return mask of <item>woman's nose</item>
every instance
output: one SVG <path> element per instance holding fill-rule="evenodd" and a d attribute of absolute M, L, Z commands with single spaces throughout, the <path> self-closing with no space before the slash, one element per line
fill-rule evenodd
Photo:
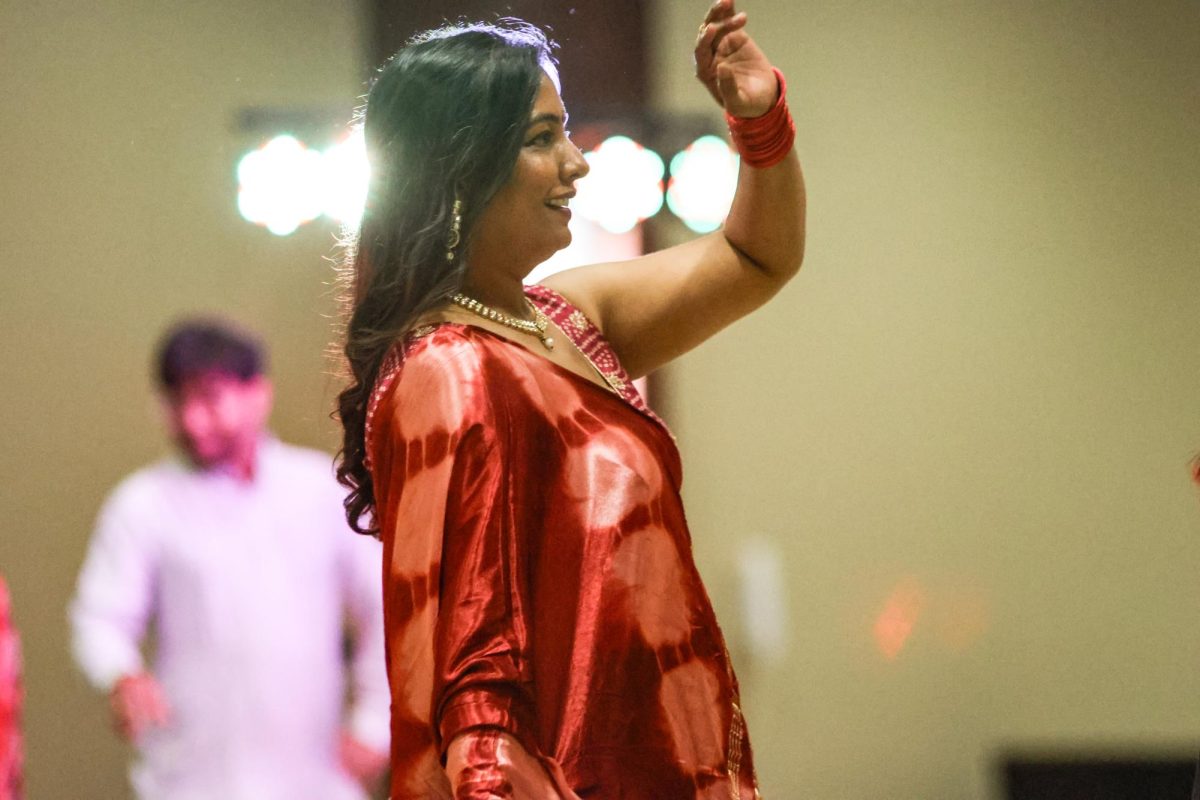
<path fill-rule="evenodd" d="M 590 170 L 590 165 L 587 161 L 582 152 L 574 143 L 569 140 L 567 141 L 568 151 L 563 167 L 563 176 L 566 181 L 572 182 L 581 178 L 588 174 Z"/>

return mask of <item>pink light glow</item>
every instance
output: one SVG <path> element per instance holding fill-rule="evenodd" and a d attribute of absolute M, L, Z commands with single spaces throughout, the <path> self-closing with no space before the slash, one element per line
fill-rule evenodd
<path fill-rule="evenodd" d="M 907 643 L 921 614 L 924 604 L 924 593 L 920 584 L 914 577 L 904 578 L 895 588 L 885 603 L 873 626 L 873 631 L 877 649 L 889 661 L 895 660 Z"/>

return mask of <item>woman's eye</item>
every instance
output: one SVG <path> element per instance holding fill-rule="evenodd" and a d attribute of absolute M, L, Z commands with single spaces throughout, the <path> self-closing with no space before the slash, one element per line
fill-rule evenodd
<path fill-rule="evenodd" d="M 527 143 L 528 145 L 543 146 L 552 143 L 553 139 L 553 134 L 549 131 L 544 131 L 531 138 Z"/>

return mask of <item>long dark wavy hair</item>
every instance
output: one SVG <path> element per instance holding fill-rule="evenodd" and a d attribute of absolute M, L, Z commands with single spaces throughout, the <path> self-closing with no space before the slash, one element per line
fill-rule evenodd
<path fill-rule="evenodd" d="M 471 234 L 481 212 L 512 173 L 544 70 L 555 74 L 550 42 L 539 28 L 519 20 L 504 19 L 494 23 L 455 24 L 417 35 L 380 70 L 371 88 L 361 117 L 372 172 L 360 230 L 346 242 L 339 279 L 345 308 L 344 352 L 350 383 L 338 396 L 337 414 L 344 429 L 336 476 L 349 492 L 344 504 L 350 526 L 359 533 L 377 534 L 373 482 L 365 463 L 365 417 L 371 392 L 386 354 L 422 314 L 442 303 L 461 287 L 470 250 Z M 461 201 L 461 242 L 450 261 L 446 256 L 455 200 Z"/>

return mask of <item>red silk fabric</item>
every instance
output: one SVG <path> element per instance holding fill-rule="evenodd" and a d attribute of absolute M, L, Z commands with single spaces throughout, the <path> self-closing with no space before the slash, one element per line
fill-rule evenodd
<path fill-rule="evenodd" d="M 695 566 L 680 496 L 681 464 L 673 439 L 626 378 L 619 396 L 482 327 L 445 323 L 413 331 L 381 373 L 370 411 L 367 442 L 384 545 L 384 598 L 392 708 L 392 799 L 522 797 L 497 754 L 497 742 L 514 741 L 546 771 L 543 777 L 561 797 L 643 799 L 756 797 L 755 777 L 732 667 L 707 594 Z M 549 290 L 532 286 L 527 293 L 604 372 L 624 376 L 610 348 L 583 315 Z M 476 737 L 454 752 L 458 771 L 455 794 L 441 762 L 456 736 Z"/>

